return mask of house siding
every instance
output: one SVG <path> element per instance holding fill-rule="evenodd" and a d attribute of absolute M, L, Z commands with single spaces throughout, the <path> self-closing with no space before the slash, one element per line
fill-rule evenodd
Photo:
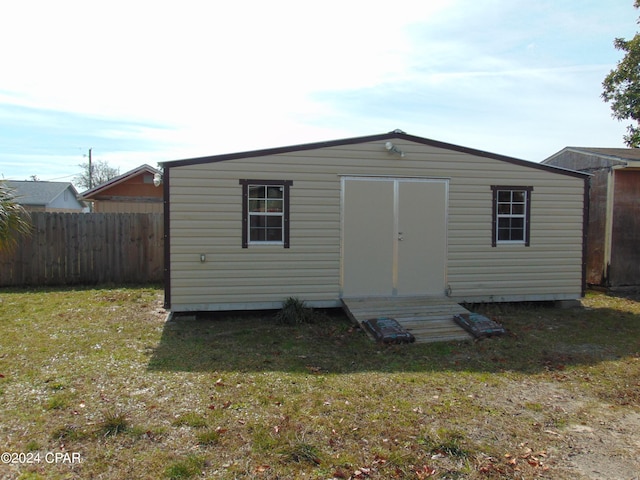
<path fill-rule="evenodd" d="M 374 141 L 222 161 L 171 166 L 170 179 L 170 267 L 171 307 L 173 311 L 277 307 L 285 297 L 296 296 L 314 305 L 333 306 L 338 304 L 341 293 L 341 176 L 373 176 L 445 178 L 449 180 L 448 219 L 448 251 L 446 280 L 451 296 L 461 301 L 498 301 L 579 298 L 582 291 L 582 248 L 584 197 L 584 180 L 578 177 L 394 138 L 394 144 L 406 153 L 403 159 L 384 150 L 384 142 Z M 271 245 L 242 247 L 242 189 L 238 179 L 293 180 L 290 193 L 291 217 L 290 248 Z M 533 187 L 531 203 L 531 246 L 492 244 L 492 185 L 525 185 Z M 200 262 L 200 254 L 206 254 L 206 262 Z"/>

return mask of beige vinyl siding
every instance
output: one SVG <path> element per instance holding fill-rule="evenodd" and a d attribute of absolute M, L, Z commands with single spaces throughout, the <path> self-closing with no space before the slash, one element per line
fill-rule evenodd
<path fill-rule="evenodd" d="M 399 140 L 393 143 L 406 153 L 403 159 L 384 150 L 384 142 L 373 142 L 218 162 L 172 167 L 170 174 L 171 264 L 171 300 L 174 311 L 186 310 L 276 306 L 289 295 L 320 305 L 337 305 L 341 294 L 341 176 L 369 176 L 449 178 L 447 283 L 454 298 L 469 301 L 578 298 L 581 294 L 582 262 L 583 179 L 488 158 Z M 293 180 L 290 195 L 290 248 L 273 245 L 253 245 L 241 249 L 242 188 L 238 179 Z M 532 186 L 531 209 L 531 246 L 499 244 L 492 248 L 492 185 Z M 200 254 L 206 254 L 207 262 L 200 263 Z"/>

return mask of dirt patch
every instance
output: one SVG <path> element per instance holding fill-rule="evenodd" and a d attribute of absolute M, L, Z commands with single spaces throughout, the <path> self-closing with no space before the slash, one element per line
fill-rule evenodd
<path fill-rule="evenodd" d="M 566 447 L 565 452 L 570 452 L 561 459 L 560 465 L 573 469 L 584 477 L 591 479 L 636 479 L 640 478 L 640 430 L 640 414 L 634 413 L 614 416 L 604 410 L 598 418 L 594 418 L 588 425 L 582 424 L 572 424 L 566 427 L 561 435 Z"/>
<path fill-rule="evenodd" d="M 535 448 L 546 452 L 545 462 L 556 472 L 564 472 L 572 478 L 588 480 L 636 480 L 640 478 L 640 413 L 598 403 L 589 394 L 574 388 L 553 382 L 508 382 L 495 386 L 494 391 L 483 396 L 483 401 L 487 408 L 497 409 L 504 415 L 529 419 L 532 429 L 537 432 Z"/>

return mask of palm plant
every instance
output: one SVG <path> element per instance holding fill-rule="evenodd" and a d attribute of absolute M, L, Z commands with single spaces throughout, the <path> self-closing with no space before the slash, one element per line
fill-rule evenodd
<path fill-rule="evenodd" d="M 30 233 L 31 229 L 30 217 L 24 208 L 16 202 L 14 192 L 5 181 L 0 180 L 0 251 L 6 250 L 10 250 L 17 245 L 17 238 L 19 234 L 26 234 Z"/>

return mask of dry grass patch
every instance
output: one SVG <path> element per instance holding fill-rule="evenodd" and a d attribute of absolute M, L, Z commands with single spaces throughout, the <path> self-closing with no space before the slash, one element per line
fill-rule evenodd
<path fill-rule="evenodd" d="M 0 418 L 0 444 L 9 452 L 79 452 L 81 464 L 0 464 L 0 478 L 274 478 L 412 478 L 552 478 L 556 479 L 631 478 L 639 469 L 635 432 L 640 428 L 640 303 L 636 299 L 593 294 L 585 298 L 582 308 L 564 310 L 545 305 L 482 305 L 473 308 L 504 323 L 510 335 L 485 341 L 384 347 L 374 344 L 339 313 L 308 324 L 281 325 L 270 314 L 261 316 L 200 316 L 166 323 L 159 290 L 147 288 L 10 291 L 0 291 Z"/>

